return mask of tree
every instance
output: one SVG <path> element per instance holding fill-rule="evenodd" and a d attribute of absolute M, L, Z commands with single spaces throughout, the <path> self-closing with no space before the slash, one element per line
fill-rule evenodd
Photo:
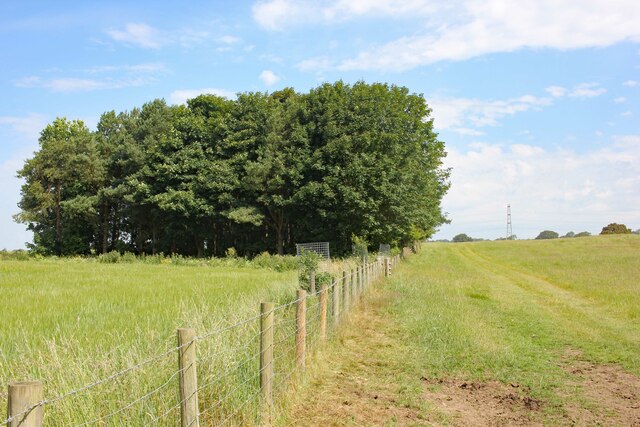
<path fill-rule="evenodd" d="M 580 232 L 575 235 L 575 237 L 586 237 L 591 236 L 591 233 L 590 233 L 586 231 L 582 231 L 584 232 Z"/>
<path fill-rule="evenodd" d="M 571 238 L 576 237 L 576 234 L 572 231 L 567 232 L 564 236 L 561 237 L 566 238 Z"/>
<path fill-rule="evenodd" d="M 545 231 L 540 232 L 538 236 L 534 239 L 555 239 L 559 237 L 559 235 L 557 232 L 549 230 L 545 230 Z"/>
<path fill-rule="evenodd" d="M 201 95 L 180 106 L 168 106 L 164 100 L 154 100 L 128 112 L 104 112 L 94 134 L 80 122 L 57 119 L 42 132 L 40 149 L 18 174 L 26 179 L 17 219 L 34 231 L 34 249 L 44 253 L 66 254 L 119 251 L 178 253 L 188 255 L 222 254 L 231 246 L 244 256 L 270 249 L 282 254 L 293 249 L 294 241 L 330 241 L 333 253 L 351 253 L 353 235 L 375 246 L 382 242 L 400 246 L 430 237 L 446 219 L 439 203 L 449 187 L 449 170 L 442 166 L 446 151 L 434 130 L 431 111 L 423 96 L 394 85 L 357 83 L 352 86 L 340 81 L 300 94 L 289 88 L 272 93 L 241 93 L 235 101 L 212 95 Z"/>
<path fill-rule="evenodd" d="M 623 224 L 611 223 L 604 227 L 603 228 L 600 234 L 602 235 L 613 234 L 629 234 L 633 231 Z"/>
<path fill-rule="evenodd" d="M 474 239 L 467 235 L 463 233 L 462 233 L 453 237 L 452 241 L 457 243 L 464 242 L 472 242 Z"/>
<path fill-rule="evenodd" d="M 28 229 L 34 232 L 34 241 L 33 248 L 42 253 L 61 255 L 77 253 L 88 253 L 91 247 L 95 225 L 97 200 L 96 195 L 104 173 L 102 165 L 98 158 L 95 142 L 86 126 L 79 120 L 69 121 L 65 118 L 57 118 L 41 132 L 39 140 L 40 148 L 18 173 L 26 182 L 22 187 L 19 205 L 21 212 L 14 218 L 19 222 L 26 223 Z"/>

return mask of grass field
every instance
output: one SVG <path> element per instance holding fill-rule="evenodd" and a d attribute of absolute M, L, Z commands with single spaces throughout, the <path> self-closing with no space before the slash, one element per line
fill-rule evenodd
<path fill-rule="evenodd" d="M 3 306 L 0 324 L 0 421 L 6 419 L 6 383 L 15 380 L 40 379 L 45 382 L 45 398 L 54 397 L 105 377 L 176 346 L 176 327 L 191 327 L 201 334 L 257 315 L 260 301 L 282 302 L 293 299 L 297 281 L 295 272 L 279 273 L 265 269 L 134 264 L 104 264 L 82 260 L 45 260 L 41 261 L 0 261 L 0 291 Z M 115 410 L 142 394 L 162 386 L 176 370 L 177 362 L 175 352 L 126 376 L 46 407 L 46 425 L 75 425 L 90 421 Z M 257 321 L 245 327 L 212 337 L 199 343 L 202 354 L 213 354 L 211 363 L 203 362 L 199 368 L 208 370 L 200 373 L 203 383 L 221 373 L 218 368 L 241 358 L 239 343 L 256 333 Z M 174 387 L 160 390 L 150 398 L 125 410 L 112 419 L 94 423 L 98 425 L 131 425 L 144 424 L 175 404 L 176 395 Z M 172 425 L 180 414 L 178 409 L 159 421 L 159 425 Z"/>
<path fill-rule="evenodd" d="M 291 415 L 282 418 L 282 424 L 331 425 L 539 425 L 635 425 L 640 423 L 640 238 L 636 236 L 599 236 L 587 238 L 540 241 L 513 241 L 423 245 L 422 251 L 401 264 L 389 282 L 369 301 L 368 308 L 353 316 L 353 324 L 326 356 L 292 405 Z"/>

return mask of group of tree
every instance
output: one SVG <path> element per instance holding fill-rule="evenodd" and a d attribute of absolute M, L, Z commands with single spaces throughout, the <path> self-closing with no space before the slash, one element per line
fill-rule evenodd
<path fill-rule="evenodd" d="M 401 245 L 431 236 L 446 219 L 439 203 L 449 187 L 449 171 L 441 166 L 446 150 L 434 131 L 430 108 L 423 97 L 396 85 L 358 83 L 351 85 L 339 81 L 299 93 L 290 88 L 270 93 L 254 92 L 240 93 L 234 101 L 213 95 L 202 95 L 188 101 L 186 105 L 167 105 L 164 100 L 154 100 L 130 111 L 103 113 L 93 133 L 79 120 L 56 119 L 41 132 L 38 149 L 17 174 L 25 179 L 15 220 L 25 223 L 34 236 L 30 248 L 38 253 L 64 255 L 130 251 L 136 253 L 177 253 L 190 256 L 221 255 L 231 246 L 244 256 L 268 250 L 279 253 L 292 252 L 295 242 L 329 241 L 334 252 L 350 251 L 352 236 L 358 236 L 374 246 L 381 242 Z"/>

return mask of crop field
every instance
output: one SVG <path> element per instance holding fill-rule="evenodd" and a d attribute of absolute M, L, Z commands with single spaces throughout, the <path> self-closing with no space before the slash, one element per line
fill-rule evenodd
<path fill-rule="evenodd" d="M 640 421 L 640 237 L 628 235 L 534 241 L 479 242 L 455 244 L 436 243 L 424 244 L 421 252 L 400 265 L 391 278 L 352 319 L 353 327 L 348 327 L 294 401 L 290 413 L 281 420 L 282 424 L 338 425 L 639 425 Z"/>
<path fill-rule="evenodd" d="M 10 381 L 40 379 L 45 383 L 45 398 L 54 398 L 99 380 L 176 347 L 176 328 L 192 327 L 200 335 L 255 316 L 260 301 L 284 302 L 293 298 L 297 282 L 296 273 L 254 268 L 131 264 L 104 264 L 88 260 L 65 260 L 0 261 L 0 293 L 3 305 L 0 326 L 0 421 L 6 418 L 7 385 Z M 175 388 L 162 388 L 175 372 L 177 363 L 174 351 L 131 373 L 48 405 L 45 411 L 45 425 L 126 425 L 151 424 L 150 420 L 166 415 L 157 425 L 174 425 L 180 410 L 169 411 L 176 403 Z M 208 354 L 216 361 L 198 368 L 211 370 L 200 373 L 204 381 L 213 380 L 222 366 L 242 357 L 238 343 L 255 333 L 257 321 L 227 334 L 215 335 L 199 343 L 202 354 Z M 134 399 L 150 390 L 158 390 L 150 398 L 136 403 Z M 113 419 L 99 419 L 103 414 L 121 410 Z M 123 402 L 132 405 L 123 409 Z"/>

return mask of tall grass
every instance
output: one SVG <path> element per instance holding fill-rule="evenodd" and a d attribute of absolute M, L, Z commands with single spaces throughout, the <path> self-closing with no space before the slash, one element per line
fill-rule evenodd
<path fill-rule="evenodd" d="M 79 388 L 175 347 L 177 327 L 192 327 L 201 335 L 257 315 L 259 301 L 287 302 L 293 298 L 297 277 L 294 271 L 278 272 L 268 269 L 233 267 L 200 268 L 135 262 L 110 264 L 80 259 L 60 260 L 22 261 L 0 261 L 0 292 L 3 306 L 0 330 L 0 420 L 6 418 L 6 384 L 15 380 L 40 379 L 44 381 L 46 398 L 54 397 Z M 180 413 L 177 394 L 177 355 L 174 351 L 121 377 L 45 407 L 45 425 L 77 425 L 95 420 L 97 425 L 150 425 L 155 420 L 158 425 L 173 425 Z M 231 406 L 256 390 L 255 378 L 258 320 L 198 341 L 199 367 L 203 406 L 213 401 L 214 395 L 234 388 L 239 391 L 228 398 Z M 254 357 L 245 367 L 236 364 L 248 356 Z M 234 368 L 234 375 L 224 378 L 221 374 Z M 155 390 L 150 396 L 136 403 L 137 398 Z M 221 417 L 224 409 L 216 409 L 213 416 Z M 105 415 L 119 410 L 112 418 L 99 419 Z"/>

